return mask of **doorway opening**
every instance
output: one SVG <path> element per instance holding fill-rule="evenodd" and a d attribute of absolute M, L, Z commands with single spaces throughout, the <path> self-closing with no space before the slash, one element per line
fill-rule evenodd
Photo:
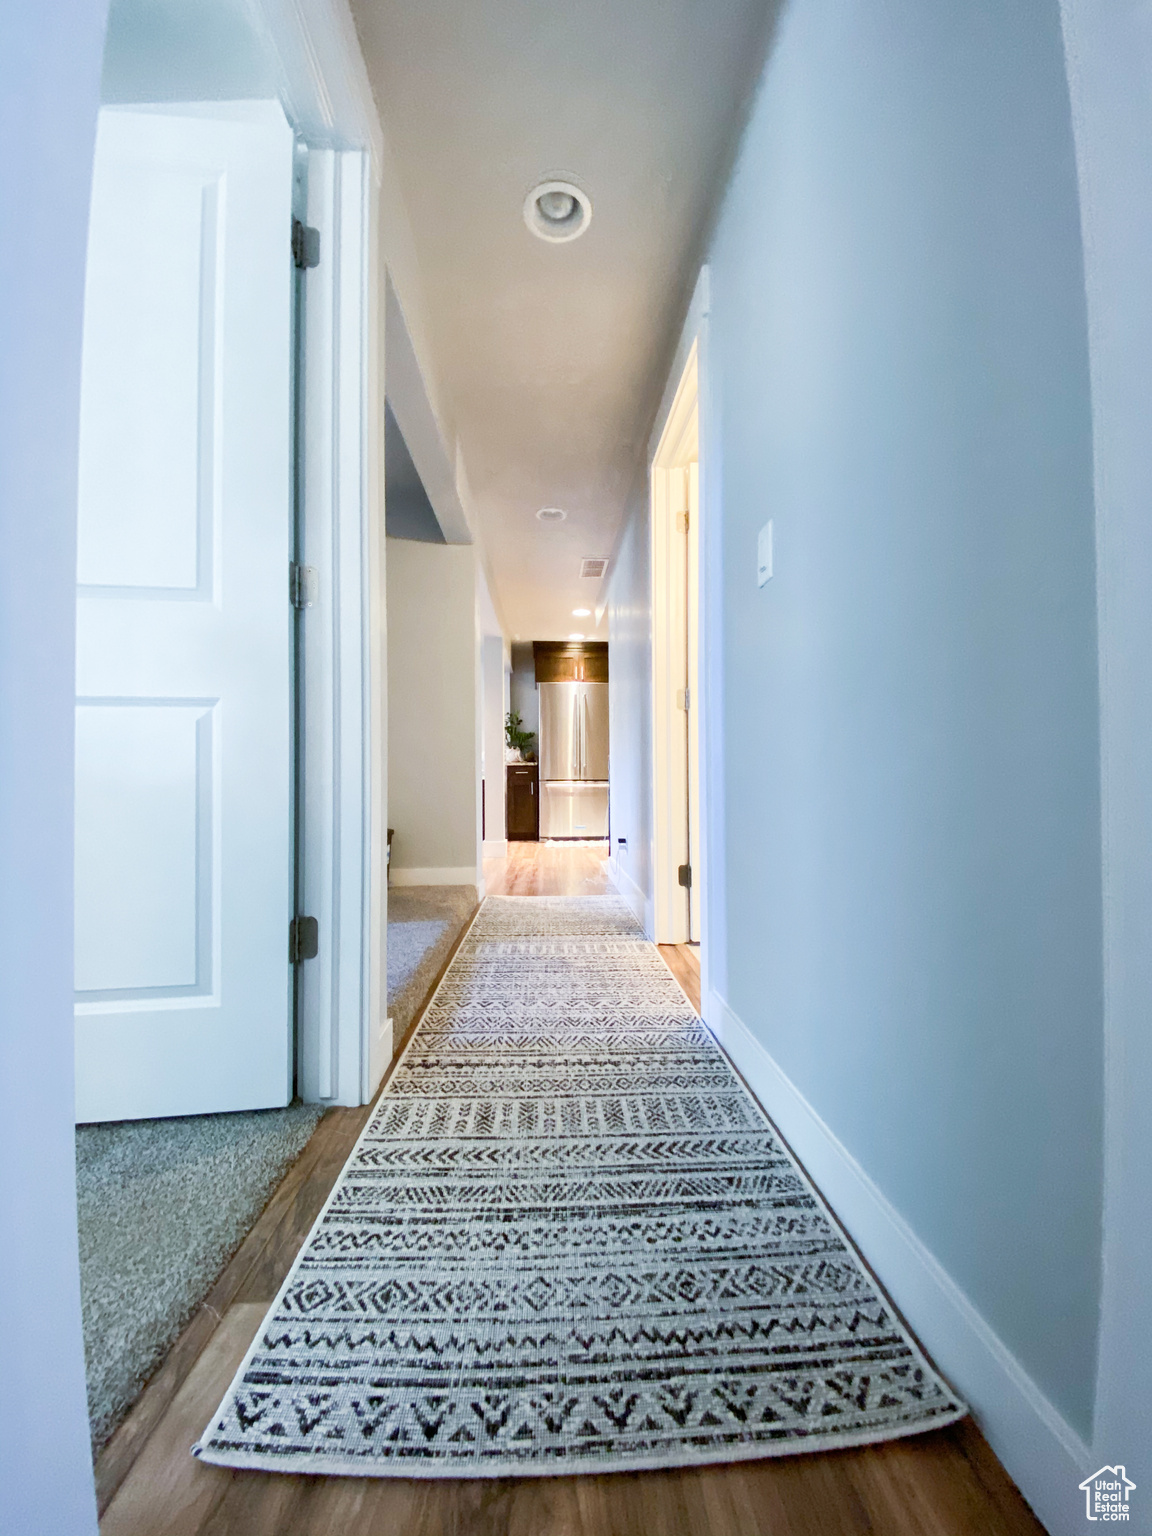
<path fill-rule="evenodd" d="M 698 345 L 693 343 L 654 457 L 651 475 L 651 527 L 653 643 L 653 742 L 655 939 L 660 943 L 700 945 L 703 931 L 704 849 L 701 785 L 701 551 L 703 547 L 701 514 Z"/>

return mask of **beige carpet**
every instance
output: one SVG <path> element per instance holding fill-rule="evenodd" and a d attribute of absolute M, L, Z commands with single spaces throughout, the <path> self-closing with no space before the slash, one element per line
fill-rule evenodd
<path fill-rule="evenodd" d="M 430 987 L 445 958 L 477 904 L 477 892 L 472 886 L 401 886 L 388 889 L 388 1009 L 393 1021 L 393 1041 L 399 1042 Z"/>
<path fill-rule="evenodd" d="M 275 1188 L 313 1133 L 324 1106 L 297 1104 L 280 1110 L 84 1125 L 76 1130 L 78 1222 L 90 1424 L 94 1454 L 101 1449 L 257 1219 Z"/>

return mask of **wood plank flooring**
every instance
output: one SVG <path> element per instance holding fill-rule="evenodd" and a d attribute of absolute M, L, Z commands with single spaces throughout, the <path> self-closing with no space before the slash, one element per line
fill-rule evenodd
<path fill-rule="evenodd" d="M 332 1478 L 233 1471 L 200 1464 L 188 1452 L 217 1406 L 369 1112 L 365 1109 L 330 1111 L 250 1236 L 98 1464 L 103 1536 L 513 1536 L 1043 1536 L 1043 1530 L 970 1419 L 943 1430 L 876 1446 L 723 1466 L 579 1477 L 434 1480 Z M 512 894 L 605 894 L 613 890 L 600 866 L 608 847 L 512 844 L 509 860 L 490 861 L 485 872 L 489 891 Z M 699 958 L 692 946 L 660 946 L 666 961 L 699 1008 Z"/>
<path fill-rule="evenodd" d="M 546 895 L 569 896 L 615 894 L 615 889 L 603 867 L 610 851 L 608 842 L 582 843 L 509 841 L 507 858 L 484 860 L 485 893 L 495 895 Z"/>
<path fill-rule="evenodd" d="M 657 947 L 663 959 L 684 990 L 696 1012 L 701 1013 L 701 972 L 698 946 L 687 944 L 662 944 Z"/>

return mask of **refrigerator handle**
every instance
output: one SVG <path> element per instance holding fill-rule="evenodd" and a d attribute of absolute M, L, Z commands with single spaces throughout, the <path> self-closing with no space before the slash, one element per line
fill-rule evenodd
<path fill-rule="evenodd" d="M 588 697 L 586 689 L 581 688 L 581 772 L 580 776 L 583 781 L 587 776 L 587 745 L 588 723 Z"/>
<path fill-rule="evenodd" d="M 574 775 L 578 780 L 582 775 L 582 745 L 580 728 L 579 701 L 579 689 L 573 689 L 573 727 L 572 742 L 574 758 L 573 765 L 575 771 Z"/>

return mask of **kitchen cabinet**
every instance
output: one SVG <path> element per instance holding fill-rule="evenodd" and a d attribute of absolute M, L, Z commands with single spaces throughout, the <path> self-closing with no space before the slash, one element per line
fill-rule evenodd
<path fill-rule="evenodd" d="M 606 683 L 608 679 L 608 644 L 603 642 L 533 642 L 536 684 L 559 682 L 595 682 Z"/>
<path fill-rule="evenodd" d="M 520 764 L 508 764 L 506 768 L 507 781 L 506 804 L 506 835 L 509 840 L 539 840 L 539 799 L 538 766 L 533 763 Z"/>

